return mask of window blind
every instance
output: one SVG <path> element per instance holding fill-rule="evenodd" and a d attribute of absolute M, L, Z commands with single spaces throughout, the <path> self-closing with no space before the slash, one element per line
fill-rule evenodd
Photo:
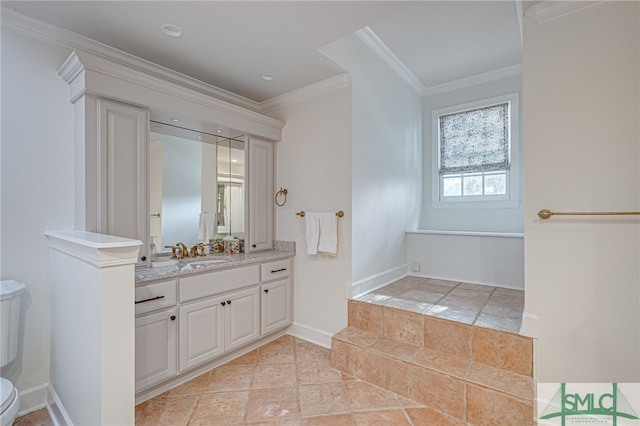
<path fill-rule="evenodd" d="M 440 160 L 440 175 L 460 172 L 477 172 L 508 169 L 510 164 L 509 101 L 498 104 L 439 116 Z"/>

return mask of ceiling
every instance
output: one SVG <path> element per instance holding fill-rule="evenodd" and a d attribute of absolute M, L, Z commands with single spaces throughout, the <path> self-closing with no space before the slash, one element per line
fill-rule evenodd
<path fill-rule="evenodd" d="M 428 88 L 521 64 L 522 54 L 520 28 L 516 0 L 490 1 L 468 1 L 205 1 L 2 1 L 3 7 L 35 19 L 58 26 L 256 102 L 261 102 L 339 74 L 345 71 L 320 53 L 319 49 L 329 43 L 367 26 L 424 87 Z M 162 24 L 174 24 L 182 30 L 182 37 L 170 37 L 161 31 Z M 265 81 L 259 76 L 263 73 L 274 74 L 273 81 Z"/>

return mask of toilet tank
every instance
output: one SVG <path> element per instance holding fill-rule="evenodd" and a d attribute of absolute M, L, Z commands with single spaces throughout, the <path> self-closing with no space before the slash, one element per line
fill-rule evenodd
<path fill-rule="evenodd" d="M 12 280 L 2 280 L 0 283 L 0 367 L 4 367 L 10 363 L 16 358 L 18 350 L 18 340 L 20 328 L 21 297 L 26 285 L 20 282 Z"/>

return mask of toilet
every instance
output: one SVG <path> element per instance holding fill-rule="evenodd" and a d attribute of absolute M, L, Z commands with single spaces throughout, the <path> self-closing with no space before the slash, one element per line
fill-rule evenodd
<path fill-rule="evenodd" d="M 1 337 L 0 346 L 0 368 L 3 368 L 16 359 L 18 351 L 20 322 L 21 301 L 21 297 L 26 285 L 20 282 L 11 280 L 2 280 L 0 283 L 0 333 Z M 11 382 L 4 378 L 0 378 L 0 398 L 1 402 L 0 421 L 0 426 L 11 426 L 19 410 L 19 394 Z"/>

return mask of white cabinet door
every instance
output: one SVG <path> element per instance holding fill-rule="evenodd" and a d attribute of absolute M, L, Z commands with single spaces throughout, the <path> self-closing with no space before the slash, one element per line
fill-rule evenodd
<path fill-rule="evenodd" d="M 222 303 L 225 299 L 218 297 L 180 306 L 179 310 L 180 330 L 180 368 L 181 372 L 219 356 L 224 352 L 224 312 Z"/>
<path fill-rule="evenodd" d="M 250 342 L 258 338 L 260 334 L 259 311 L 259 288 L 257 286 L 248 289 L 229 294 L 225 299 L 226 305 L 224 308 L 225 312 L 225 350 L 231 350 Z"/>
<path fill-rule="evenodd" d="M 98 179 L 98 232 L 111 235 L 141 240 L 144 244 L 140 249 L 138 265 L 148 265 L 148 250 L 147 245 L 149 224 L 147 186 L 147 142 L 149 131 L 149 112 L 145 109 L 103 99 L 97 99 L 99 121 L 98 162 L 100 172 Z"/>
<path fill-rule="evenodd" d="M 292 321 L 291 286 L 291 281 L 289 277 L 286 279 L 272 282 L 262 285 L 262 328 L 261 333 L 264 335 L 290 325 Z"/>
<path fill-rule="evenodd" d="M 176 309 L 172 308 L 167 310 L 142 316 L 135 319 L 135 387 L 137 392 L 147 388 L 163 380 L 174 376 L 177 372 L 177 342 Z"/>
<path fill-rule="evenodd" d="M 248 209 L 249 213 L 248 234 L 248 242 L 244 248 L 248 251 L 253 251 L 273 249 L 274 209 L 274 143 L 250 136 L 248 145 L 249 167 L 248 174 L 249 186 Z"/>

